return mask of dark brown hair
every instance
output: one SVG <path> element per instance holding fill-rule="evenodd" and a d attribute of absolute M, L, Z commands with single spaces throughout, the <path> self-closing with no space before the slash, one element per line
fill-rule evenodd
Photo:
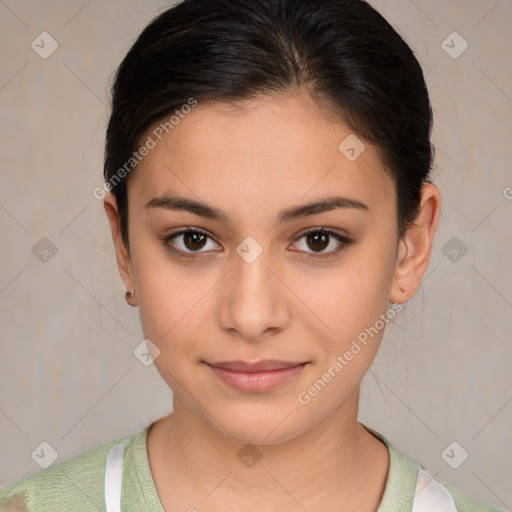
<path fill-rule="evenodd" d="M 396 183 L 398 233 L 402 236 L 419 211 L 421 185 L 429 179 L 434 153 L 431 143 L 432 111 L 422 70 L 412 51 L 402 38 L 378 12 L 363 0 L 185 0 L 156 17 L 142 32 L 120 65 L 112 87 L 112 111 L 106 134 L 104 178 L 117 201 L 123 239 L 129 248 L 126 179 L 119 180 L 119 172 L 130 158 L 148 129 L 191 101 L 237 101 L 267 94 L 306 89 L 322 104 L 328 105 L 355 134 L 375 145 L 386 167 Z"/>

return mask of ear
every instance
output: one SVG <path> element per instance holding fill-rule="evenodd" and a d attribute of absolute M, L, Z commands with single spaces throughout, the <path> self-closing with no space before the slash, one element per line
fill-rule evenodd
<path fill-rule="evenodd" d="M 108 218 L 110 226 L 116 254 L 116 258 L 119 272 L 125 286 L 126 290 L 130 291 L 135 289 L 135 284 L 131 258 L 130 254 L 123 240 L 121 235 L 117 202 L 114 195 L 110 192 L 108 192 L 105 197 L 103 202 L 106 214 Z"/>
<path fill-rule="evenodd" d="M 407 231 L 399 243 L 397 262 L 390 295 L 390 301 L 394 303 L 404 303 L 414 296 L 419 286 L 422 277 L 427 269 L 430 258 L 434 235 L 439 221 L 441 205 L 440 191 L 432 184 L 426 182 L 421 189 L 421 204 L 419 213 L 417 218 Z"/>

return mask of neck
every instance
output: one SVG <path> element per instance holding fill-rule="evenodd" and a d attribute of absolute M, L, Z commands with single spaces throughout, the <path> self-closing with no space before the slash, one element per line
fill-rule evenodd
<path fill-rule="evenodd" d="M 368 510 L 376 510 L 384 490 L 389 464 L 387 447 L 366 430 L 357 420 L 359 388 L 355 393 L 325 420 L 292 439 L 276 444 L 245 444 L 226 437 L 193 411 L 175 395 L 173 412 L 153 425 L 148 435 L 148 455 L 157 490 L 164 505 L 166 490 L 179 488 L 192 497 L 208 497 L 208 502 L 227 503 L 238 503 L 243 495 L 248 511 L 247 501 L 287 504 L 291 498 L 309 510 L 335 495 L 346 503 L 361 505 L 361 495 L 369 506 Z"/>

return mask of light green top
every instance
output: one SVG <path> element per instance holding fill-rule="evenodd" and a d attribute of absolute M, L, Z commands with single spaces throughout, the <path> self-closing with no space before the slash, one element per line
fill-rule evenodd
<path fill-rule="evenodd" d="M 55 464 L 8 487 L 0 490 L 0 511 L 47 512 L 105 512 L 104 484 L 106 455 L 110 448 L 119 443 L 123 443 L 126 447 L 122 481 L 122 512 L 165 512 L 159 499 L 149 466 L 146 444 L 146 437 L 151 423 L 144 430 L 133 436 L 127 436 L 92 448 L 62 462 Z M 423 467 L 420 463 L 401 454 L 379 433 L 363 425 L 367 430 L 386 444 L 390 455 L 390 464 L 384 494 L 377 512 L 411 512 L 418 470 Z M 498 512 L 499 510 L 474 498 L 451 485 L 441 482 L 450 493 L 459 512 Z M 196 508 L 201 509 L 199 502 Z"/>

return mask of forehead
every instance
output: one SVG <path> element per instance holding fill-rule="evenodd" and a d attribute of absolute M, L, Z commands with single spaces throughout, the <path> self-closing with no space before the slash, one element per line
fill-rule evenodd
<path fill-rule="evenodd" d="M 328 115 L 308 96 L 296 95 L 265 97 L 233 104 L 223 103 L 200 103 L 187 114 L 180 116 L 179 122 L 156 139 L 153 126 L 143 138 L 151 136 L 157 144 L 139 164 L 128 181 L 130 200 L 148 201 L 154 197 L 177 192 L 206 200 L 227 209 L 253 210 L 256 205 L 262 207 L 274 204 L 291 204 L 338 193 L 372 204 L 375 209 L 394 208 L 394 183 L 384 168 L 375 148 L 352 133 L 347 126 Z"/>

